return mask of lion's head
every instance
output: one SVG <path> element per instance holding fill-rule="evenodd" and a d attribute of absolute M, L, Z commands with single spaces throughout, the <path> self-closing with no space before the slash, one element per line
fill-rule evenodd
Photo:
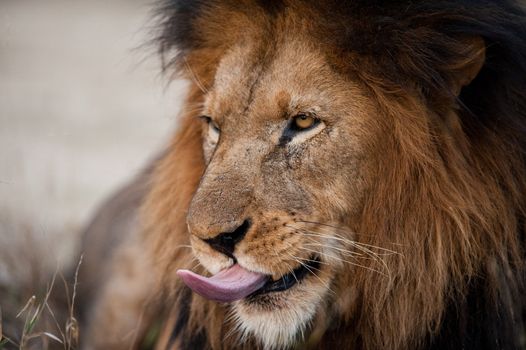
<path fill-rule="evenodd" d="M 435 344 L 450 310 L 454 314 L 478 291 L 501 313 L 519 305 L 522 278 L 525 189 L 524 155 L 526 39 L 524 14 L 509 1 L 468 1 L 470 6 L 448 1 L 326 1 L 169 1 L 161 11 L 165 19 L 160 43 L 164 56 L 176 49 L 175 68 L 192 82 L 179 132 L 158 166 L 145 211 L 152 251 L 163 276 L 161 284 L 181 316 L 173 325 L 187 340 L 192 334 L 211 346 L 240 346 L 244 342 L 271 348 L 328 344 L 393 349 Z M 209 299 L 228 301 L 222 305 L 188 293 L 175 272 L 179 269 L 192 269 L 196 274 L 214 274 L 212 281 L 187 272 L 179 273 L 192 288 Z M 511 295 L 509 305 L 501 300 L 504 290 Z M 513 316 L 512 324 L 520 323 L 520 315 Z"/>

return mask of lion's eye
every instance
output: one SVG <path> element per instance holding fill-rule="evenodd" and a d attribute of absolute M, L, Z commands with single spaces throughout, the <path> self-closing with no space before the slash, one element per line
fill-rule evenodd
<path fill-rule="evenodd" d="M 318 122 L 319 122 L 316 118 L 310 115 L 304 114 L 299 114 L 293 118 L 293 127 L 299 131 L 308 129 L 312 127 Z"/>
<path fill-rule="evenodd" d="M 207 123 L 208 129 L 207 133 L 208 139 L 210 143 L 214 144 L 218 142 L 220 133 L 220 129 L 217 124 L 213 121 L 211 117 L 207 116 L 202 116 L 201 118 Z"/>
<path fill-rule="evenodd" d="M 313 137 L 325 128 L 325 123 L 318 118 L 315 114 L 307 113 L 299 113 L 290 119 L 280 139 L 280 144 L 297 144 L 305 141 Z"/>

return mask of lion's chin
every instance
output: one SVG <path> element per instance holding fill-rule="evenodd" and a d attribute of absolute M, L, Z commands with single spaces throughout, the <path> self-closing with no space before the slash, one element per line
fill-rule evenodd
<path fill-rule="evenodd" d="M 329 288 L 336 272 L 327 262 L 322 262 L 318 256 L 313 256 L 291 273 L 293 277 L 286 275 L 282 276 L 274 282 L 270 279 L 261 289 L 244 298 L 232 303 L 231 316 L 235 323 L 233 333 L 237 336 L 240 343 L 245 343 L 248 337 L 253 337 L 261 343 L 264 349 L 283 349 L 303 341 L 307 330 L 315 326 L 313 321 L 316 315 L 327 307 L 328 301 Z M 208 271 L 214 274 L 231 265 L 232 261 L 221 254 L 212 255 L 198 249 L 194 245 L 194 251 L 200 262 Z M 261 270 L 253 267 L 254 263 L 249 257 L 245 256 L 238 259 L 238 263 L 254 271 Z M 279 280 L 283 281 L 282 285 L 275 283 Z"/>
<path fill-rule="evenodd" d="M 328 293 L 328 281 L 318 280 L 316 276 L 309 276 L 289 289 L 282 291 L 253 295 L 235 303 L 233 310 L 237 328 L 240 337 L 239 341 L 243 342 L 247 336 L 252 335 L 262 343 L 265 349 L 275 349 L 288 347 L 302 340 L 306 329 L 310 327 L 316 313 L 326 305 L 325 300 Z"/>

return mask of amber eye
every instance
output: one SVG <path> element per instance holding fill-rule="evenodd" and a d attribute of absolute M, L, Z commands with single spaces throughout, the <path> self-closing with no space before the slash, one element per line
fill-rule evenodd
<path fill-rule="evenodd" d="M 282 135 L 279 140 L 280 144 L 284 145 L 295 140 L 297 141 L 294 143 L 300 143 L 309 139 L 316 135 L 325 128 L 325 123 L 320 119 L 313 113 L 304 112 L 306 113 L 300 113 L 289 119 L 286 127 L 284 130 Z"/>
<path fill-rule="evenodd" d="M 301 130 L 309 129 L 310 128 L 317 123 L 317 119 L 314 117 L 310 115 L 304 114 L 299 114 L 293 118 L 293 125 L 296 129 Z"/>

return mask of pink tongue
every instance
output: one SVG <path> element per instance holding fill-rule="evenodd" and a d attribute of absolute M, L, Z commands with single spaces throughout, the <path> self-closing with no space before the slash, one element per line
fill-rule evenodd
<path fill-rule="evenodd" d="M 230 302 L 244 298 L 260 288 L 266 283 L 267 275 L 249 271 L 237 264 L 234 265 L 224 270 L 209 278 L 196 274 L 188 270 L 178 270 L 177 275 L 182 278 L 183 282 L 195 292 L 208 299 L 221 302 Z"/>

